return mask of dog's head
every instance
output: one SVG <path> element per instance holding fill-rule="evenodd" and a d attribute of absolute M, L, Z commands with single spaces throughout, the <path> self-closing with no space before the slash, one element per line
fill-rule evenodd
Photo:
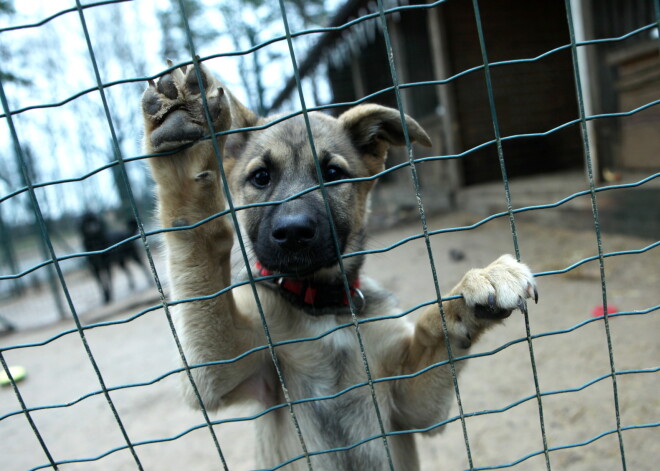
<path fill-rule="evenodd" d="M 81 234 L 85 237 L 92 238 L 97 238 L 102 236 L 106 231 L 105 223 L 102 218 L 98 215 L 90 211 L 86 211 L 80 219 L 80 224 L 79 226 Z"/>
<path fill-rule="evenodd" d="M 257 258 L 265 268 L 275 272 L 307 276 L 338 265 L 337 255 L 362 250 L 370 190 L 373 186 L 373 176 L 384 170 L 387 151 L 391 145 L 405 145 L 404 131 L 398 110 L 370 104 L 352 108 L 337 118 L 320 113 L 310 113 L 308 117 L 319 166 L 315 162 L 305 121 L 302 116 L 291 118 L 260 131 L 252 131 L 229 166 L 232 194 L 239 205 L 256 205 L 240 212 L 241 223 Z M 406 115 L 406 122 L 410 139 L 427 146 L 431 145 L 430 139 L 418 123 Z M 328 211 L 332 214 L 336 237 L 333 236 Z M 319 178 L 323 178 L 326 201 L 319 186 Z M 347 179 L 363 179 L 357 181 L 341 182 Z"/>

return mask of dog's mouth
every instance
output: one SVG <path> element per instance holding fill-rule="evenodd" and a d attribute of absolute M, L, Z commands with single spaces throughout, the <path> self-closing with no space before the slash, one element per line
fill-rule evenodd
<path fill-rule="evenodd" d="M 261 251 L 256 249 L 256 254 L 260 264 L 270 272 L 302 278 L 310 277 L 322 270 L 334 267 L 338 264 L 338 259 L 335 247 L 330 247 L 325 250 L 315 250 L 309 249 L 293 252 L 289 251 L 273 250 Z"/>

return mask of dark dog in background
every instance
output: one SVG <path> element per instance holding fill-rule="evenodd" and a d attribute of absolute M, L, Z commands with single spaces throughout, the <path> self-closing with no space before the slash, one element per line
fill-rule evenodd
<path fill-rule="evenodd" d="M 88 255 L 87 260 L 94 276 L 102 290 L 105 303 L 109 303 L 113 298 L 112 281 L 112 271 L 113 265 L 119 266 L 127 276 L 130 288 L 135 289 L 135 281 L 129 266 L 130 262 L 134 262 L 144 270 L 148 278 L 148 270 L 138 251 L 138 246 L 135 240 L 121 244 L 110 250 L 101 253 Z M 81 217 L 80 228 L 80 233 L 82 237 L 85 252 L 95 252 L 104 250 L 129 238 L 138 233 L 137 222 L 131 218 L 127 220 L 125 229 L 118 231 L 111 231 L 101 216 L 92 212 L 87 212 Z"/>

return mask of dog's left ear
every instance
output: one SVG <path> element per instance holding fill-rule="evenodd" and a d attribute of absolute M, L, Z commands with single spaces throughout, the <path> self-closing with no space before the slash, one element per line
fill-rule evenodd
<path fill-rule="evenodd" d="M 400 112 L 396 109 L 374 104 L 366 104 L 353 107 L 338 117 L 339 121 L 348 132 L 355 146 L 365 157 L 376 158 L 383 164 L 387 151 L 391 145 L 401 146 L 405 145 L 405 137 Z M 432 143 L 429 137 L 422 127 L 410 116 L 404 115 L 411 142 L 417 142 L 424 146 L 431 147 Z"/>

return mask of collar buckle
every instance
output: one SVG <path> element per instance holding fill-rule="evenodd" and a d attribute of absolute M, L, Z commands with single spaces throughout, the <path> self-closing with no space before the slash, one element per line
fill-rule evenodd
<path fill-rule="evenodd" d="M 355 288 L 351 288 L 351 292 L 354 294 L 353 298 L 358 297 L 356 298 L 360 301 L 359 305 L 358 305 L 354 303 L 354 306 L 358 314 L 362 313 L 364 310 L 366 306 L 366 299 L 361 289 L 356 287 Z"/>

